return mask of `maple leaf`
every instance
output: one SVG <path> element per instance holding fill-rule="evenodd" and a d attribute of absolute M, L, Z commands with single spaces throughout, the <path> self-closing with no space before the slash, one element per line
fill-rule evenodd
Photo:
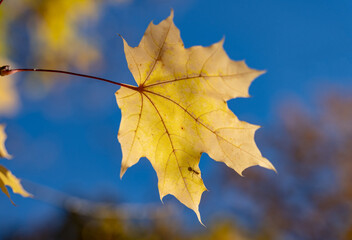
<path fill-rule="evenodd" d="M 10 187 L 14 193 L 18 193 L 24 197 L 29 197 L 31 196 L 28 192 L 24 190 L 21 184 L 19 179 L 17 178 L 7 169 L 4 166 L 0 165 L 0 188 L 8 197 L 13 204 L 13 202 L 6 187 L 6 185 Z M 11 158 L 11 155 L 9 155 L 5 147 L 5 141 L 7 137 L 5 131 L 4 132 L 5 126 L 2 124 L 0 124 L 0 158 Z"/>
<path fill-rule="evenodd" d="M 158 25 L 150 24 L 147 29 L 138 47 L 131 47 L 124 40 L 124 47 L 128 66 L 138 84 L 136 88 L 122 88 L 116 92 L 117 103 L 121 109 L 122 117 L 118 138 L 122 148 L 123 158 L 121 168 L 121 178 L 129 167 L 137 163 L 141 157 L 147 157 L 156 171 L 158 178 L 158 186 L 161 200 L 165 195 L 172 194 L 180 201 L 195 212 L 200 222 L 199 205 L 202 193 L 206 190 L 198 164 L 203 151 L 216 161 L 223 162 L 229 167 L 241 174 L 244 169 L 256 165 L 275 170 L 274 166 L 265 158 L 263 158 L 254 141 L 255 132 L 259 127 L 239 120 L 228 107 L 226 101 L 238 97 L 248 97 L 248 89 L 251 82 L 264 72 L 248 68 L 244 61 L 233 61 L 228 57 L 223 48 L 223 40 L 209 47 L 196 46 L 186 49 L 180 37 L 180 32 L 174 24 L 172 11 L 170 16 Z"/>

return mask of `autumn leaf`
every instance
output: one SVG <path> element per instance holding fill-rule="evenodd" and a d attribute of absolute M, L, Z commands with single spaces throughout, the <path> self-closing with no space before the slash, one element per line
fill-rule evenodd
<path fill-rule="evenodd" d="M 226 101 L 238 97 L 248 97 L 248 89 L 251 82 L 264 72 L 251 69 L 242 61 L 231 61 L 223 49 L 223 40 L 209 47 L 194 46 L 185 50 L 179 31 L 173 22 L 173 11 L 170 16 L 158 25 L 150 24 L 145 33 L 138 47 L 130 47 L 124 39 L 124 45 L 128 66 L 138 84 L 137 88 L 122 88 L 116 92 L 117 102 L 122 112 L 122 118 L 118 138 L 121 144 L 123 156 L 121 171 L 121 178 L 127 169 L 138 162 L 141 157 L 147 157 L 156 171 L 158 178 L 158 186 L 161 200 L 165 195 L 171 194 L 196 213 L 200 222 L 201 220 L 198 208 L 202 193 L 206 190 L 198 164 L 203 151 L 215 160 L 222 162 L 240 174 L 248 167 L 256 165 L 275 170 L 274 166 L 265 158 L 261 154 L 256 145 L 254 139 L 255 132 L 259 127 L 239 120 L 228 107 Z"/>
<path fill-rule="evenodd" d="M 10 195 L 6 187 L 7 185 L 11 188 L 14 193 L 18 193 L 24 197 L 29 197 L 31 196 L 28 192 L 24 190 L 21 184 L 19 179 L 17 178 L 7 169 L 4 166 L 0 165 L 0 188 L 8 197 L 12 203 L 13 203 L 10 197 Z M 5 126 L 2 124 L 0 124 L 0 158 L 11 158 L 11 155 L 9 155 L 5 147 L 5 141 L 7 137 L 5 131 L 4 132 Z"/>
<path fill-rule="evenodd" d="M 6 194 L 12 203 L 14 203 L 13 202 L 6 187 L 7 186 L 9 186 L 12 190 L 13 192 L 21 195 L 24 197 L 31 197 L 31 194 L 24 190 L 21 184 L 19 179 L 14 176 L 9 170 L 4 167 L 5 166 L 0 165 L 0 187 L 2 191 Z"/>

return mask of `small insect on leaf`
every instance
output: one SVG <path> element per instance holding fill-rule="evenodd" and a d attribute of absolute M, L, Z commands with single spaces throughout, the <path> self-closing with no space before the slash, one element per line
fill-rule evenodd
<path fill-rule="evenodd" d="M 191 167 L 188 167 L 188 171 L 192 172 L 198 175 L 199 175 L 199 172 L 195 170 Z"/>

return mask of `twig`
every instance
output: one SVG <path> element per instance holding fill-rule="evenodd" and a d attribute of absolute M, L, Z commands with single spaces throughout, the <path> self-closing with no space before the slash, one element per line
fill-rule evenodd
<path fill-rule="evenodd" d="M 102 78 L 88 75 L 70 72 L 68 71 L 55 70 L 47 69 L 10 69 L 10 67 L 9 65 L 5 65 L 5 66 L 0 67 L 0 76 L 4 76 L 11 75 L 15 73 L 22 72 L 40 72 L 57 73 L 76 76 L 92 79 L 93 79 L 101 81 L 106 82 L 123 87 L 128 88 L 133 90 L 138 91 L 138 88 L 134 86 L 121 83 Z"/>

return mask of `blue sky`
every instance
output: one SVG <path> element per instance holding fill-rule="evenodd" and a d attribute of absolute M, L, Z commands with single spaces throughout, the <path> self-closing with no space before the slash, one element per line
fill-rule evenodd
<path fill-rule="evenodd" d="M 305 1 L 301 0 L 293 1 L 216 1 L 206 0 L 172 1 L 150 0 L 148 1 L 137 1 L 104 9 L 101 19 L 97 25 L 92 26 L 86 25 L 84 29 L 94 34 L 93 38 L 98 41 L 104 51 L 104 62 L 102 70 L 91 74 L 126 83 L 135 84 L 132 76 L 128 70 L 124 56 L 122 42 L 117 33 L 121 34 L 133 46 L 137 46 L 150 21 L 157 23 L 168 16 L 171 8 L 175 11 L 174 21 L 180 31 L 186 47 L 197 45 L 209 46 L 225 37 L 224 48 L 232 60 L 245 60 L 250 67 L 267 70 L 266 74 L 255 80 L 250 89 L 251 98 L 231 100 L 229 106 L 241 120 L 260 125 L 265 129 L 279 121 L 277 111 L 283 102 L 295 100 L 314 112 L 320 107 L 313 101 L 320 92 L 335 88 L 351 92 L 352 70 L 352 1 Z M 58 82 L 54 92 L 39 101 L 28 98 L 22 91 L 22 110 L 17 117 L 5 120 L 9 137 L 7 143 L 9 151 L 15 156 L 14 160 L 5 164 L 19 177 L 77 196 L 97 199 L 102 195 L 112 195 L 126 203 L 153 203 L 160 204 L 155 173 L 146 159 L 128 171 L 122 181 L 119 178 L 121 155 L 120 146 L 116 137 L 121 116 L 114 97 L 115 87 L 99 82 L 75 79 L 69 88 L 62 88 Z M 5 197 L 0 197 L 0 232 L 12 224 L 29 225 L 50 215 L 56 208 L 36 200 L 12 196 L 18 207 L 13 207 Z M 235 195 L 233 200 L 241 206 L 240 198 L 236 195 L 236 191 L 224 193 L 217 189 L 217 176 L 220 163 L 216 163 L 204 155 L 201 160 L 201 168 L 206 186 L 211 190 L 204 197 L 208 200 L 201 204 L 200 210 L 205 222 L 215 214 L 226 209 L 227 201 L 224 196 Z M 190 221 L 197 224 L 195 214 L 178 204 Z M 17 75 L 19 88 L 23 90 L 27 74 Z M 272 159 L 263 151 L 264 156 L 272 160 L 280 170 L 280 162 L 276 159 Z M 165 204 L 176 201 L 168 196 Z M 258 142 L 259 147 L 264 143 Z"/>

